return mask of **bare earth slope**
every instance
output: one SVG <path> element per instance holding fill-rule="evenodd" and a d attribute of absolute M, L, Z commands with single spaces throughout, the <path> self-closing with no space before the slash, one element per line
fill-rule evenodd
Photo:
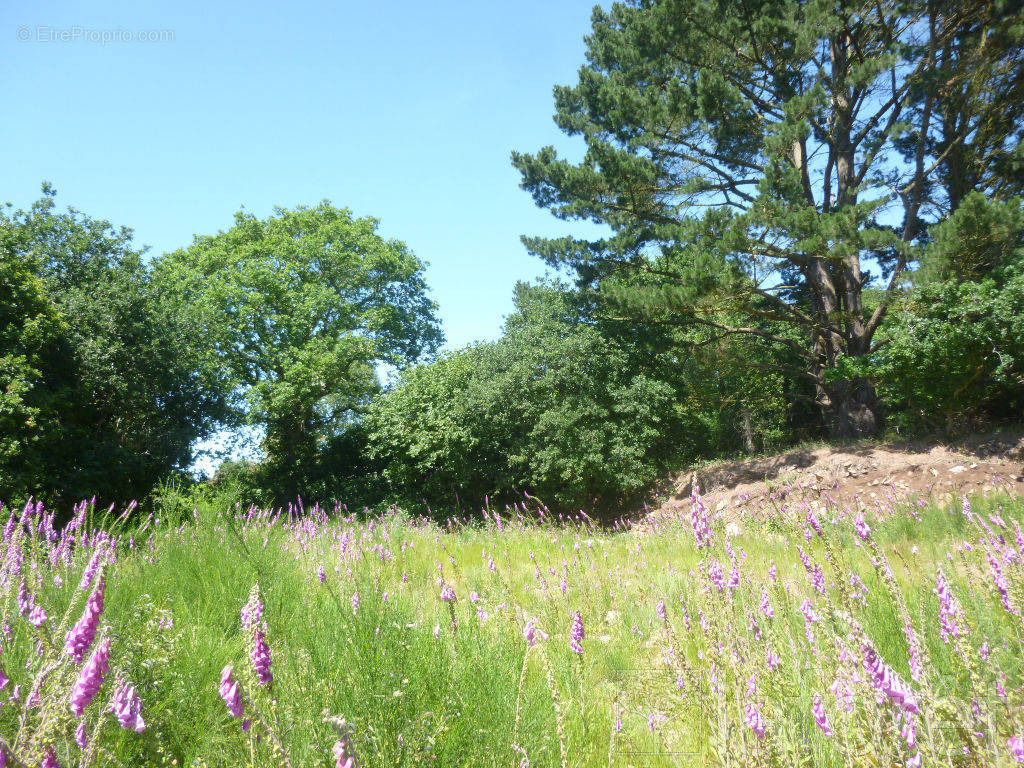
<path fill-rule="evenodd" d="M 954 444 L 920 441 L 895 444 L 869 443 L 801 449 L 773 456 L 723 462 L 681 473 L 672 482 L 670 494 L 654 515 L 669 514 L 688 503 L 695 482 L 709 508 L 729 513 L 790 509 L 798 502 L 817 503 L 830 499 L 871 505 L 910 496 L 941 499 L 979 491 L 1004 490 L 1018 495 L 1024 492 L 1024 429 L 995 433 L 979 434 Z"/>

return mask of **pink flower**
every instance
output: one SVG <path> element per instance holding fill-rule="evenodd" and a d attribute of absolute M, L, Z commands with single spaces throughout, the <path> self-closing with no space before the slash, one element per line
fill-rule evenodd
<path fill-rule="evenodd" d="M 242 718 L 244 710 L 244 706 L 242 702 L 241 695 L 237 682 L 233 679 L 233 669 L 231 665 L 227 665 L 222 671 L 222 673 L 219 691 L 221 697 L 224 701 L 231 715 L 237 718 Z"/>
<path fill-rule="evenodd" d="M 111 703 L 110 710 L 123 728 L 139 733 L 143 732 L 146 727 L 141 714 L 141 702 L 133 686 L 124 681 L 120 681 Z"/>
<path fill-rule="evenodd" d="M 333 755 L 335 759 L 335 768 L 355 768 L 353 757 L 347 754 L 344 743 L 339 740 L 334 743 L 332 750 Z"/>
<path fill-rule="evenodd" d="M 263 609 L 258 584 L 256 584 L 251 591 L 246 604 L 242 607 L 240 615 L 241 624 L 244 629 L 249 629 L 257 625 L 262 617 Z"/>
<path fill-rule="evenodd" d="M 108 638 L 98 646 L 88 661 L 82 669 L 72 690 L 70 700 L 70 707 L 75 717 L 80 718 L 85 710 L 101 687 L 104 678 L 108 670 L 111 642 Z"/>
<path fill-rule="evenodd" d="M 757 707 L 749 703 L 745 705 L 746 722 L 749 728 L 752 730 L 759 740 L 764 738 L 766 734 L 766 725 Z"/>
<path fill-rule="evenodd" d="M 1020 735 L 1016 735 L 1007 740 L 1007 746 L 1011 754 L 1016 761 L 1021 764 L 1024 764 L 1024 738 Z"/>
<path fill-rule="evenodd" d="M 66 635 L 64 650 L 65 654 L 73 657 L 76 663 L 81 663 L 95 636 L 104 607 L 105 578 L 101 578 L 87 600 L 82 614 L 78 621 Z"/>
<path fill-rule="evenodd" d="M 834 734 L 831 728 L 821 699 L 819 695 L 815 694 L 813 698 L 812 710 L 812 714 L 816 723 L 824 734 L 825 736 L 830 737 Z"/>
<path fill-rule="evenodd" d="M 527 640 L 529 647 L 533 647 L 538 639 L 544 640 L 548 639 L 548 635 L 543 630 L 539 628 L 534 620 L 530 619 L 527 622 L 524 628 L 524 638 Z"/>
<path fill-rule="evenodd" d="M 572 651 L 578 654 L 583 654 L 583 649 L 581 643 L 585 636 L 585 632 L 580 613 L 578 612 L 572 612 L 573 619 L 570 631 L 570 647 Z"/>
<path fill-rule="evenodd" d="M 79 748 L 85 750 L 88 744 L 86 730 L 86 721 L 84 720 L 80 720 L 75 732 L 75 741 Z M 2 764 L 0 764 L 0 768 L 2 768 Z"/>
<path fill-rule="evenodd" d="M 264 685 L 268 685 L 272 683 L 272 674 L 270 670 L 271 662 L 270 648 L 267 643 L 264 630 L 258 627 L 254 631 L 254 640 L 252 653 L 252 657 L 254 668 L 259 684 Z"/>

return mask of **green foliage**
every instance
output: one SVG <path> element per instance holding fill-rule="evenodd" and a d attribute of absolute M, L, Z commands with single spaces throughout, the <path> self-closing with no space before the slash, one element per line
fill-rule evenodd
<path fill-rule="evenodd" d="M 931 240 L 923 251 L 920 267 L 914 275 L 916 284 L 923 285 L 943 280 L 960 281 L 977 280 L 992 276 L 999 280 L 1003 272 L 1012 265 L 1024 263 L 1024 201 L 1020 198 L 1014 198 L 1005 203 L 988 200 L 982 193 L 974 192 L 967 196 L 955 212 L 932 228 L 929 233 Z"/>
<path fill-rule="evenodd" d="M 982 3 L 961 14 L 946 6 L 920 2 L 879 5 L 865 0 L 838 5 L 787 0 L 669 0 L 635 1 L 595 9 L 586 57 L 576 85 L 555 88 L 556 122 L 565 133 L 582 138 L 587 150 L 580 163 L 568 162 L 548 146 L 533 154 L 513 153 L 513 162 L 537 204 L 563 219 L 590 220 L 607 226 L 611 234 L 598 240 L 523 238 L 528 248 L 554 266 L 574 268 L 582 285 L 591 286 L 642 320 L 665 315 L 779 348 L 816 387 L 816 397 L 835 435 L 869 434 L 877 430 L 874 389 L 864 379 L 847 379 L 844 359 L 866 356 L 927 227 L 972 189 L 1012 189 L 981 169 L 1019 134 L 1019 10 L 986 11 Z M 950 147 L 959 147 L 957 161 L 968 188 L 953 192 L 935 180 L 942 173 L 949 179 Z M 874 262 L 888 279 L 873 307 L 864 300 Z"/>
<path fill-rule="evenodd" d="M 24 235 L 10 222 L 3 218 L 0 222 L 0 498 L 9 499 L 28 496 L 47 483 L 47 455 L 56 449 L 59 436 L 54 430 L 51 420 L 65 402 L 71 372 L 68 368 L 69 349 L 66 340 L 66 328 L 48 297 L 35 260 L 24 252 Z"/>
<path fill-rule="evenodd" d="M 193 443 L 209 434 L 226 415 L 224 387 L 216 369 L 205 365 L 200 334 L 182 305 L 160 291 L 133 244 L 130 229 L 115 230 L 108 222 L 93 219 L 74 210 L 57 212 L 52 188 L 44 184 L 44 196 L 28 210 L 3 215 L 5 285 L 23 284 L 16 292 L 24 304 L 15 311 L 27 320 L 21 342 L 47 349 L 45 365 L 38 353 L 14 354 L 11 378 L 22 383 L 7 387 L 8 400 L 30 398 L 20 407 L 32 410 L 28 429 L 11 430 L 7 448 L 33 457 L 27 470 L 0 468 L 0 492 L 9 498 L 31 492 L 49 499 L 72 500 L 96 495 L 111 500 L 146 496 L 160 477 L 191 465 Z"/>
<path fill-rule="evenodd" d="M 515 312 L 508 319 L 502 340 L 452 353 L 431 364 L 410 369 L 394 388 L 375 402 L 366 418 L 370 448 L 384 463 L 384 479 L 400 497 L 436 504 L 479 503 L 485 495 L 508 500 L 516 491 L 527 492 L 558 508 L 606 508 L 643 490 L 681 452 L 683 419 L 675 404 L 675 385 L 642 368 L 637 350 L 614 339 L 581 310 L 561 285 L 518 285 Z"/>
<path fill-rule="evenodd" d="M 400 242 L 379 237 L 375 219 L 355 217 L 324 202 L 314 208 L 277 209 L 267 220 L 240 211 L 232 228 L 211 237 L 197 237 L 191 247 L 166 255 L 156 265 L 162 285 L 197 313 L 214 360 L 229 376 L 249 423 L 265 429 L 265 481 L 280 497 L 292 497 L 303 490 L 304 480 L 316 474 L 319 452 L 348 426 L 378 388 L 374 365 L 386 363 L 400 367 L 435 349 L 441 337 L 423 278 L 424 265 Z"/>
<path fill-rule="evenodd" d="M 876 353 L 872 372 L 896 419 L 906 425 L 958 432 L 976 426 L 979 418 L 995 419 L 1018 418 L 1024 410 L 1024 271 L 1020 263 L 1002 285 L 992 278 L 960 283 L 950 281 L 924 286 L 899 307 L 887 332 L 887 344 Z"/>

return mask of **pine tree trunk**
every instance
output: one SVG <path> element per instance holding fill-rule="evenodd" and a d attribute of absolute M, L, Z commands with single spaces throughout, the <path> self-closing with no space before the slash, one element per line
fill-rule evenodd
<path fill-rule="evenodd" d="M 826 410 L 826 417 L 830 433 L 833 438 L 845 439 L 872 436 L 878 433 L 879 423 L 877 411 L 877 396 L 874 386 L 863 378 L 836 382 L 829 386 L 829 406 Z"/>
<path fill-rule="evenodd" d="M 741 413 L 741 432 L 745 451 L 749 454 L 753 454 L 756 448 L 754 431 L 752 425 L 750 411 L 748 407 L 744 406 Z"/>

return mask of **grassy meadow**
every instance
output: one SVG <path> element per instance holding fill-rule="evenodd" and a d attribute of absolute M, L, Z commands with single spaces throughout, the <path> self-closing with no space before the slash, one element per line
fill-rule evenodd
<path fill-rule="evenodd" d="M 998 493 L 945 503 L 889 497 L 859 509 L 780 502 L 740 518 L 729 510 L 708 510 L 698 498 L 669 516 L 601 529 L 585 518 L 553 519 L 540 508 L 505 509 L 437 523 L 393 510 L 356 516 L 340 510 L 256 510 L 209 501 L 135 521 L 82 504 L 64 527 L 35 506 L 4 512 L 0 570 L 0 752 L 8 765 L 371 766 L 1011 765 L 1024 759 L 1024 679 L 1021 668 L 1024 591 L 1024 502 Z M 107 647 L 110 662 L 93 661 Z"/>

